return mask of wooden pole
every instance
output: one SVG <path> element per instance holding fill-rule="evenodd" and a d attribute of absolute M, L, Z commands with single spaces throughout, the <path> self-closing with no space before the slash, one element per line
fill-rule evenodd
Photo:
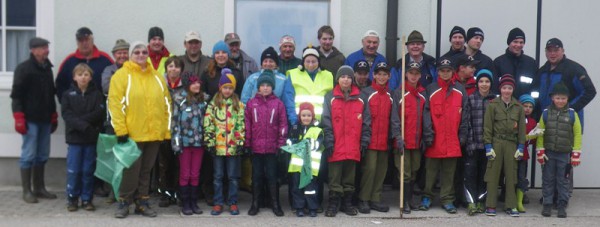
<path fill-rule="evenodd" d="M 401 139 L 404 139 L 405 135 L 404 136 L 405 114 L 405 104 L 404 100 L 405 88 L 405 78 L 406 66 L 405 62 L 406 62 L 405 54 L 406 50 L 405 47 L 406 37 L 402 35 L 401 46 L 401 55 L 402 59 L 401 66 L 402 72 L 399 76 L 401 77 L 401 117 L 400 115 L 401 121 Z M 400 156 L 400 214 L 400 218 L 403 219 L 404 189 L 404 152 L 402 152 Z M 403 149 L 401 146 L 397 149 Z"/>

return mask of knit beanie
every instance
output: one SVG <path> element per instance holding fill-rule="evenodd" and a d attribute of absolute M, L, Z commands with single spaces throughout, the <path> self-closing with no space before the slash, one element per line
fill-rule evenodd
<path fill-rule="evenodd" d="M 481 36 L 483 41 L 484 37 L 484 33 L 480 28 L 476 27 L 471 27 L 473 28 L 469 28 L 468 32 L 467 30 L 466 42 L 467 42 L 472 38 L 476 36 Z"/>
<path fill-rule="evenodd" d="M 449 41 L 451 41 L 453 35 L 458 33 L 462 35 L 464 39 L 465 37 L 466 39 L 465 31 L 462 27 L 458 26 L 454 26 L 451 31 L 449 37 Z"/>
<path fill-rule="evenodd" d="M 481 69 L 476 75 L 476 83 L 478 84 L 480 79 L 484 77 L 488 78 L 490 82 L 490 85 L 493 85 L 494 81 L 493 79 L 493 75 L 491 71 L 487 69 Z"/>
<path fill-rule="evenodd" d="M 507 45 L 510 45 L 511 42 L 516 39 L 523 39 L 523 42 L 525 42 L 525 35 L 523 31 L 520 28 L 516 27 L 517 28 L 513 28 L 509 33 L 507 39 Z"/>
<path fill-rule="evenodd" d="M 231 69 L 227 68 L 223 68 L 221 71 L 221 76 L 219 82 L 219 91 L 224 85 L 228 85 L 232 86 L 235 91 L 236 85 L 236 79 L 235 77 L 232 73 Z"/>
<path fill-rule="evenodd" d="M 148 34 L 148 42 L 150 42 L 150 41 L 153 37 L 158 36 L 163 40 L 164 40 L 164 35 L 163 30 L 159 27 L 155 27 L 157 26 L 150 28 Z"/>
<path fill-rule="evenodd" d="M 305 70 L 307 68 L 304 66 L 304 62 L 306 58 L 307 57 L 312 55 L 312 56 L 316 57 L 319 62 L 319 52 L 309 44 L 310 45 L 303 50 L 302 61 L 302 66 Z M 319 63 L 319 69 L 320 67 L 320 61 Z"/>
<path fill-rule="evenodd" d="M 285 35 L 280 39 L 279 46 L 280 46 L 286 43 L 290 43 L 295 46 L 295 41 L 293 36 L 289 35 Z"/>
<path fill-rule="evenodd" d="M 531 103 L 533 107 L 535 107 L 535 103 L 534 99 L 531 95 L 527 94 L 524 94 L 519 97 L 519 102 L 522 104 L 527 103 L 525 102 Z"/>
<path fill-rule="evenodd" d="M 216 43 L 213 48 L 213 56 L 214 58 L 214 54 L 219 51 L 223 51 L 227 53 L 228 56 L 231 56 L 231 53 L 229 47 L 225 42 L 221 40 Z"/>
<path fill-rule="evenodd" d="M 261 85 L 265 83 L 269 84 L 272 88 L 273 89 L 275 89 L 275 84 L 274 75 L 272 71 L 270 70 L 264 70 L 258 78 L 257 81 L 257 88 L 260 88 Z"/>
<path fill-rule="evenodd" d="M 112 50 L 113 53 L 117 51 L 118 50 L 129 50 L 130 44 L 123 39 L 118 39 L 115 44 Z"/>
<path fill-rule="evenodd" d="M 354 81 L 354 73 L 353 68 L 347 65 L 342 65 L 338 70 L 336 74 L 335 81 L 334 83 L 337 83 L 340 77 L 344 75 L 347 75 L 351 77 L 352 81 Z"/>
<path fill-rule="evenodd" d="M 268 58 L 273 60 L 277 65 L 278 61 L 278 55 L 274 48 L 270 46 L 263 51 L 261 55 L 261 60 L 260 64 L 262 64 L 263 61 Z"/>
<path fill-rule="evenodd" d="M 500 79 L 499 89 L 500 89 L 505 85 L 509 85 L 515 88 L 515 81 L 512 75 L 508 74 L 504 74 Z"/>
<path fill-rule="evenodd" d="M 313 119 L 314 122 L 315 118 L 315 114 L 314 107 L 311 103 L 307 102 L 304 102 L 299 105 L 298 118 L 299 122 L 300 120 L 300 116 L 302 111 L 304 110 L 308 110 L 311 112 Z"/>
<path fill-rule="evenodd" d="M 552 92 L 550 92 L 550 96 L 557 95 L 555 94 L 569 95 L 569 90 L 566 85 L 562 82 L 558 82 L 560 83 L 555 84 L 552 90 Z"/>
<path fill-rule="evenodd" d="M 201 83 L 201 82 L 198 75 L 196 75 L 189 71 L 186 71 L 181 75 L 182 85 L 184 88 L 188 89 L 190 85 L 194 84 L 193 83 L 197 82 Z"/>

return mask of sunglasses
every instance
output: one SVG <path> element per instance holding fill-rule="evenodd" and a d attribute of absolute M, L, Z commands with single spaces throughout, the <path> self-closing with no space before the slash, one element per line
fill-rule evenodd
<path fill-rule="evenodd" d="M 144 50 L 145 51 L 133 51 L 133 54 L 136 55 L 140 55 L 140 54 L 144 55 L 148 55 L 148 51 Z"/>

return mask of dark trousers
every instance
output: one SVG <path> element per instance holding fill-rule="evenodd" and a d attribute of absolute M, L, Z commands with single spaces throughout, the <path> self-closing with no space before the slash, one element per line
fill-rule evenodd
<path fill-rule="evenodd" d="M 557 204 L 567 204 L 569 200 L 569 180 L 566 176 L 567 171 L 567 167 L 570 163 L 570 153 L 566 152 L 555 152 L 547 149 L 545 153 L 548 158 L 546 162 L 542 167 L 542 181 L 543 204 L 546 205 L 552 205 L 554 197 L 557 197 Z M 557 192 L 555 194 L 555 187 Z"/>
<path fill-rule="evenodd" d="M 124 200 L 126 200 L 131 203 L 135 195 L 136 196 L 142 197 L 150 195 L 149 194 L 150 174 L 154 166 L 160 145 L 160 141 L 155 141 L 151 142 L 136 142 L 137 145 L 141 152 L 141 156 L 128 168 L 124 169 L 122 180 L 119 191 L 119 197 Z"/>
<path fill-rule="evenodd" d="M 164 193 L 165 191 L 169 191 L 173 192 L 178 188 L 179 184 L 179 159 L 174 153 L 172 149 L 170 140 L 166 140 L 161 142 L 159 150 L 158 159 L 158 188 L 160 192 Z"/>
<path fill-rule="evenodd" d="M 355 190 L 355 178 L 356 162 L 353 160 L 342 160 L 344 161 L 329 162 L 329 189 L 330 193 L 339 193 L 337 194 L 353 193 Z"/>
<path fill-rule="evenodd" d="M 268 185 L 277 185 L 277 155 L 275 154 L 253 154 L 252 159 L 252 184 L 263 185 L 263 181 L 265 174 Z"/>
<path fill-rule="evenodd" d="M 519 189 L 524 192 L 528 191 L 529 181 L 527 178 L 527 172 L 528 160 L 520 160 L 522 161 L 518 161 L 517 180 L 517 189 Z"/>
<path fill-rule="evenodd" d="M 300 182 L 300 173 L 291 173 L 291 183 L 289 186 L 292 190 L 292 194 L 294 209 L 300 209 L 307 208 L 310 210 L 314 210 L 318 209 L 320 205 L 319 205 L 317 197 L 318 194 L 322 194 L 322 191 L 318 191 L 317 186 L 317 178 L 313 176 L 312 181 L 308 185 L 301 189 L 297 188 Z"/>
<path fill-rule="evenodd" d="M 468 154 L 464 158 L 464 192 L 466 199 L 468 203 L 485 202 L 485 197 L 487 194 L 486 188 L 487 184 L 484 180 L 485 173 L 487 168 L 487 159 L 484 149 L 476 149 L 472 154 Z"/>

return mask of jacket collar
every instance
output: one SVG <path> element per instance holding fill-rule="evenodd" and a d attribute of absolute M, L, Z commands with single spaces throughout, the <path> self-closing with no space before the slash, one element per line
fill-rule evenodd
<path fill-rule="evenodd" d="M 351 90 L 348 98 L 351 99 L 355 98 L 360 95 L 360 90 L 356 85 L 352 84 L 351 86 Z M 341 89 L 340 85 L 336 85 L 333 91 L 333 95 L 337 98 L 344 98 L 344 94 L 342 90 Z"/>
<path fill-rule="evenodd" d="M 93 47 L 92 54 L 90 59 L 99 58 L 100 56 L 100 52 L 95 45 Z M 83 56 L 80 52 L 78 48 L 75 52 L 75 57 L 81 59 L 86 59 L 86 56 Z"/>

